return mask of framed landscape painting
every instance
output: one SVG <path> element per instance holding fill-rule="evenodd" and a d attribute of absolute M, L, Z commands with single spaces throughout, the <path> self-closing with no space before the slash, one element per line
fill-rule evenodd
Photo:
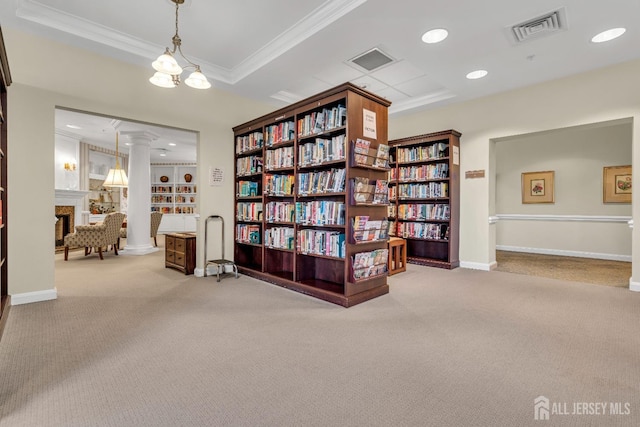
<path fill-rule="evenodd" d="M 632 191 L 632 168 L 630 164 L 626 166 L 612 166 L 603 168 L 603 203 L 631 203 Z"/>
<path fill-rule="evenodd" d="M 522 204 L 535 203 L 554 203 L 554 171 L 542 171 L 538 172 L 528 172 L 522 173 Z"/>

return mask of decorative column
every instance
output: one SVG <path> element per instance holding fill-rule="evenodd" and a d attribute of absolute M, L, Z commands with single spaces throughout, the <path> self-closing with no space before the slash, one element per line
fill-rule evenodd
<path fill-rule="evenodd" d="M 143 255 L 158 251 L 158 249 L 151 244 L 150 233 L 151 191 L 150 184 L 150 145 L 151 141 L 158 139 L 159 135 L 146 131 L 122 131 L 119 135 L 130 139 L 130 146 L 128 170 L 129 185 L 128 190 L 127 233 L 126 245 L 122 251 L 122 255 Z"/>

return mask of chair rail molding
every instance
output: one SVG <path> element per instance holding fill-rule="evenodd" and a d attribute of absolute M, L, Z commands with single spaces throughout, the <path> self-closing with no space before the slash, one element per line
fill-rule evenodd
<path fill-rule="evenodd" d="M 632 227 L 632 218 L 628 216 L 613 216 L 591 215 L 546 215 L 524 214 L 498 214 L 489 218 L 489 223 L 494 223 L 495 220 L 502 221 L 509 220 L 532 221 L 551 221 L 574 222 L 594 222 L 617 223 L 630 223 L 630 227 Z"/>

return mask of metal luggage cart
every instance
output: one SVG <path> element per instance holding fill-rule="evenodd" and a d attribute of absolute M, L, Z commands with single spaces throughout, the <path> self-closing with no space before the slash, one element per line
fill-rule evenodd
<path fill-rule="evenodd" d="M 207 277 L 207 269 L 208 265 L 215 265 L 217 273 L 217 280 L 219 283 L 221 273 L 224 274 L 226 269 L 224 266 L 231 265 L 236 278 L 238 278 L 238 271 L 237 267 L 234 262 L 226 259 L 224 259 L 224 221 L 222 217 L 218 215 L 211 215 L 206 219 L 205 226 L 204 256 L 205 261 L 204 268 L 204 277 Z M 214 221 L 216 220 L 220 220 L 222 229 L 221 230 L 221 242 L 222 244 L 221 259 L 209 260 L 207 258 L 207 231 L 210 221 Z"/>

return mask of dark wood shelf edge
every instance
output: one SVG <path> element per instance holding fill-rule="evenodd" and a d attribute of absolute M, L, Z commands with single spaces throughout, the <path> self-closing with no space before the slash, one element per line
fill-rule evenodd
<path fill-rule="evenodd" d="M 345 307 L 350 307 L 388 293 L 390 288 L 387 284 L 356 294 L 348 296 L 328 291 L 298 282 L 293 281 L 274 275 L 238 266 L 239 273 L 288 289 Z"/>
<path fill-rule="evenodd" d="M 427 258 L 413 257 L 408 257 L 406 262 L 417 265 L 433 267 L 447 269 L 453 269 L 459 267 L 459 261 L 449 262 L 441 260 Z"/>
<path fill-rule="evenodd" d="M 8 317 L 11 305 L 9 300 L 11 299 L 10 295 L 5 295 L 1 297 L 0 304 L 0 340 L 1 340 L 5 326 L 7 322 Z"/>

